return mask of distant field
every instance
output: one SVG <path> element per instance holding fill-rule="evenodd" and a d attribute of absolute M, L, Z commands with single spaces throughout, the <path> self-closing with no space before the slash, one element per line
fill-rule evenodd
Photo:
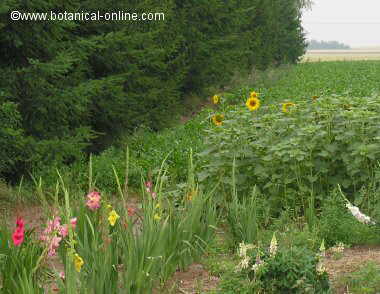
<path fill-rule="evenodd" d="M 380 60 L 380 48 L 378 49 L 363 49 L 341 50 L 310 50 L 303 56 L 302 62 L 306 62 L 329 61 L 333 61 L 356 60 Z"/>

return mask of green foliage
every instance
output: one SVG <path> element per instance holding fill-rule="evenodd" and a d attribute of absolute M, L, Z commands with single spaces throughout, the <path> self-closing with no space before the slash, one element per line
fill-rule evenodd
<path fill-rule="evenodd" d="M 1 292 L 6 294 L 17 293 L 44 293 L 40 286 L 40 280 L 43 269 L 40 264 L 40 258 L 43 254 L 43 248 L 32 239 L 32 231 L 28 230 L 25 233 L 24 242 L 18 247 L 14 246 L 11 233 L 5 226 L 2 226 L 0 233 L 1 238 L 0 247 L 0 262 Z M 22 292 L 27 288 L 36 290 L 34 292 Z"/>
<path fill-rule="evenodd" d="M 0 151 L 0 175 L 12 172 L 23 159 L 25 155 L 23 150 L 25 142 L 25 139 L 23 131 L 21 127 L 21 117 L 19 113 L 15 104 L 10 102 L 1 103 L 1 98 L 0 101 L 0 144 L 2 147 Z"/>
<path fill-rule="evenodd" d="M 163 185 L 165 172 L 162 168 L 159 173 L 153 190 L 158 194 L 155 199 L 141 187 L 145 193 L 140 207 L 133 207 L 128 204 L 125 194 L 120 184 L 124 182 L 119 180 L 116 174 L 114 179 L 121 198 L 115 200 L 114 204 L 102 193 L 99 208 L 91 210 L 85 205 L 84 198 L 75 206 L 69 205 L 70 197 L 62 179 L 59 189 L 64 189 L 66 209 L 61 208 L 63 218 L 67 220 L 74 216 L 78 219 L 74 231 L 69 233 L 68 246 L 60 246 L 60 254 L 65 266 L 65 281 L 60 283 L 60 290 L 71 293 L 70 287 L 77 288 L 80 293 L 119 293 L 123 292 L 134 293 L 142 293 L 151 292 L 153 287 L 158 287 L 160 282 L 165 282 L 178 268 L 184 269 L 201 256 L 214 236 L 217 217 L 215 205 L 212 201 L 211 195 L 202 193 L 198 189 L 191 200 L 185 196 L 181 205 L 176 206 L 164 197 Z M 85 261 L 79 273 L 73 270 L 73 254 L 77 254 Z M 88 183 L 91 190 L 94 184 L 92 168 L 92 161 L 90 161 Z M 191 174 L 192 164 L 190 159 L 189 170 L 189 188 L 195 189 Z M 116 212 L 119 216 L 113 226 L 110 221 L 112 211 Z"/>
<path fill-rule="evenodd" d="M 345 201 L 340 196 L 333 192 L 329 197 L 322 202 L 321 211 L 319 218 L 319 234 L 325 241 L 327 246 L 332 246 L 342 242 L 348 245 L 373 244 L 377 244 L 380 242 L 379 235 L 379 228 L 376 226 L 364 224 L 361 223 L 353 217 L 349 211 L 345 206 Z"/>
<path fill-rule="evenodd" d="M 294 247 L 278 250 L 275 256 L 265 259 L 263 264 L 259 269 L 254 272 L 251 270 L 250 274 L 255 283 L 256 291 L 265 291 L 265 293 L 329 293 L 330 288 L 328 276 L 326 272 L 320 273 L 316 270 L 319 259 L 314 252 L 304 248 L 294 246 Z M 252 260 L 256 260 L 256 256 L 252 256 Z"/>
<path fill-rule="evenodd" d="M 335 96 L 321 97 L 314 102 L 310 99 L 289 108 L 287 112 L 283 112 L 280 105 L 264 106 L 252 114 L 244 107 L 239 106 L 231 108 L 225 113 L 225 123 L 220 127 L 209 127 L 205 140 L 206 148 L 198 155 L 206 163 L 199 175 L 201 181 L 220 179 L 227 187 L 231 187 L 231 163 L 236 157 L 236 184 L 239 191 L 247 192 L 254 182 L 260 191 L 268 195 L 273 207 L 307 207 L 312 204 L 305 202 L 304 196 L 311 196 L 317 204 L 335 185 L 341 184 L 350 195 L 370 182 L 377 181 L 374 171 L 380 158 L 379 150 L 378 131 L 380 96 L 364 97 Z"/>
<path fill-rule="evenodd" d="M 225 85 L 237 69 L 251 70 L 252 66 L 295 62 L 302 53 L 304 46 L 298 1 L 260 1 L 187 1 L 167 0 L 158 2 L 149 0 L 139 1 L 104 0 L 86 1 L 72 0 L 62 3 L 57 0 L 38 0 L 31 3 L 20 0 L 5 0 L 0 5 L 0 103 L 12 102 L 19 115 L 17 128 L 12 125 L 13 141 L 5 143 L 14 154 L 5 154 L 4 161 L 14 161 L 11 165 L 1 162 L 0 173 L 11 173 L 16 176 L 33 169 L 41 169 L 48 165 L 69 164 L 81 158 L 83 152 L 99 152 L 110 146 L 123 136 L 131 133 L 142 124 L 155 131 L 163 129 L 172 123 L 183 104 L 185 95 L 192 93 L 204 93 L 208 87 L 218 88 Z M 129 12 L 159 12 L 165 14 L 165 20 L 152 22 L 114 21 L 107 22 L 53 21 L 12 21 L 8 15 L 14 10 L 29 13 L 92 11 L 110 12 L 119 10 L 124 11 L 127 6 Z M 27 141 L 17 137 L 23 134 L 27 137 Z M 18 155 L 18 149 L 25 151 Z"/>
<path fill-rule="evenodd" d="M 369 294 L 374 294 L 378 292 L 380 288 L 380 269 L 379 265 L 372 261 L 362 265 L 359 269 L 344 276 L 339 279 L 338 284 L 340 287 L 344 287 L 345 289 L 349 289 L 350 293 L 356 294 L 360 294 L 364 293 Z"/>
<path fill-rule="evenodd" d="M 187 178 L 187 173 L 188 159 L 191 148 L 194 152 L 198 152 L 202 149 L 203 141 L 201 136 L 203 130 L 207 124 L 205 120 L 208 112 L 203 112 L 193 119 L 184 124 L 168 129 L 163 130 L 157 133 L 147 128 L 142 126 L 132 135 L 123 137 L 116 145 L 108 148 L 100 154 L 92 156 L 94 175 L 94 181 L 96 181 L 96 185 L 100 190 L 110 192 L 116 190 L 114 174 L 112 168 L 114 166 L 118 175 L 123 175 L 126 168 L 126 146 L 130 149 L 129 167 L 129 184 L 131 188 L 140 189 L 142 175 L 144 178 L 155 177 L 160 169 L 162 160 L 166 158 L 165 163 L 165 167 L 168 171 L 166 185 L 172 186 L 177 184 L 186 182 Z M 42 177 L 46 186 L 50 187 L 54 186 L 57 180 L 57 176 L 56 169 L 58 169 L 64 179 L 67 186 L 74 190 L 86 190 L 88 168 L 86 158 L 83 157 L 69 166 L 62 165 L 51 165 L 46 168 L 34 170 L 33 176 L 36 178 Z"/>

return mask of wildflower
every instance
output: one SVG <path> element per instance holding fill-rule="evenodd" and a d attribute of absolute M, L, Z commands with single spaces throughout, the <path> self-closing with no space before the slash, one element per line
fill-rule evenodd
<path fill-rule="evenodd" d="M 132 207 L 129 207 L 127 210 L 128 216 L 132 216 L 136 213 L 136 209 Z"/>
<path fill-rule="evenodd" d="M 219 95 L 214 95 L 212 98 L 213 105 L 214 104 L 218 104 L 220 101 L 221 100 Z"/>
<path fill-rule="evenodd" d="M 100 208 L 100 203 L 101 197 L 99 192 L 95 191 L 93 191 L 87 195 L 87 200 L 86 205 L 90 210 L 94 211 Z"/>
<path fill-rule="evenodd" d="M 59 276 L 63 281 L 65 278 L 65 274 L 62 270 L 59 274 Z"/>
<path fill-rule="evenodd" d="M 257 92 L 253 91 L 250 93 L 250 98 L 258 98 L 259 94 Z"/>
<path fill-rule="evenodd" d="M 12 239 L 15 246 L 19 246 L 23 243 L 24 239 L 24 228 L 25 230 L 24 224 L 24 220 L 21 218 L 17 218 L 16 223 L 16 228 L 12 235 Z"/>
<path fill-rule="evenodd" d="M 326 269 L 322 261 L 319 261 L 316 266 L 316 270 L 319 275 L 321 275 L 326 272 Z"/>
<path fill-rule="evenodd" d="M 345 249 L 345 245 L 341 242 L 339 242 L 339 243 L 330 249 L 332 253 L 338 254 L 343 253 L 344 249 Z"/>
<path fill-rule="evenodd" d="M 251 244 L 246 244 L 243 242 L 239 244 L 238 254 L 239 256 L 244 258 L 245 256 L 246 258 L 247 252 L 247 251 L 252 249 L 256 247 L 255 246 Z"/>
<path fill-rule="evenodd" d="M 283 103 L 282 107 L 282 111 L 285 113 L 289 112 L 289 108 L 295 106 L 295 104 L 290 102 L 286 102 L 288 103 Z"/>
<path fill-rule="evenodd" d="M 114 226 L 118 218 L 120 218 L 120 217 L 115 210 L 112 210 L 109 215 L 108 220 L 111 226 Z"/>
<path fill-rule="evenodd" d="M 82 258 L 77 254 L 75 254 L 74 257 L 74 265 L 77 272 L 80 272 L 82 267 L 84 264 L 84 262 Z"/>
<path fill-rule="evenodd" d="M 264 266 L 265 263 L 262 261 L 258 253 L 256 257 L 256 261 L 255 263 L 252 267 L 251 269 L 254 271 L 257 271 L 260 267 Z"/>
<path fill-rule="evenodd" d="M 157 193 L 156 192 L 152 192 L 151 195 L 154 200 L 157 198 Z"/>
<path fill-rule="evenodd" d="M 350 211 L 353 216 L 360 222 L 366 224 L 375 224 L 375 222 L 373 221 L 370 220 L 372 219 L 368 216 L 367 216 L 361 212 L 360 211 L 358 207 L 354 206 L 350 203 L 348 202 L 346 205 L 346 206 Z"/>
<path fill-rule="evenodd" d="M 217 114 L 213 116 L 212 119 L 213 123 L 217 126 L 221 126 L 223 123 L 224 115 L 218 114 Z"/>
<path fill-rule="evenodd" d="M 154 216 L 154 220 L 158 220 L 157 221 L 161 220 L 161 217 L 157 212 Z"/>
<path fill-rule="evenodd" d="M 320 96 L 312 96 L 313 101 L 316 101 L 319 97 Z"/>
<path fill-rule="evenodd" d="M 277 240 L 274 232 L 273 235 L 270 245 L 269 250 L 269 252 L 271 257 L 275 256 L 275 255 L 277 251 Z"/>
<path fill-rule="evenodd" d="M 240 271 L 248 268 L 249 267 L 250 257 L 247 256 L 241 260 L 237 267 L 237 270 L 241 270 Z"/>
<path fill-rule="evenodd" d="M 256 97 L 252 97 L 252 96 L 246 101 L 246 105 L 250 111 L 252 111 L 257 110 L 260 106 L 260 100 Z"/>

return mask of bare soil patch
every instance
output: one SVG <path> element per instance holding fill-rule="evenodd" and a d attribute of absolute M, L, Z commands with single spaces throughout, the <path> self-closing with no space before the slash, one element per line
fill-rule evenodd
<path fill-rule="evenodd" d="M 345 287 L 339 286 L 337 284 L 339 278 L 354 271 L 358 270 L 361 266 L 370 261 L 374 262 L 380 265 L 380 247 L 371 246 L 359 246 L 356 247 L 345 249 L 342 258 L 336 259 L 331 255 L 327 255 L 324 264 L 329 275 L 331 282 L 335 289 L 337 294 L 343 294 L 347 293 Z"/>

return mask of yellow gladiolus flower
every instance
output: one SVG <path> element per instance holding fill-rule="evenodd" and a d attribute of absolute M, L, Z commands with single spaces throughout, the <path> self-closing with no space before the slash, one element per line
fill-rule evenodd
<path fill-rule="evenodd" d="M 213 116 L 212 119 L 213 123 L 217 126 L 221 126 L 223 123 L 224 115 L 218 114 L 217 114 Z"/>
<path fill-rule="evenodd" d="M 290 102 L 286 103 L 283 103 L 282 107 L 282 111 L 285 113 L 289 112 L 289 108 L 295 106 L 295 104 Z"/>
<path fill-rule="evenodd" d="M 114 226 L 118 218 L 120 218 L 120 217 L 115 210 L 112 210 L 109 214 L 108 220 L 111 226 Z"/>
<path fill-rule="evenodd" d="M 81 270 L 81 268 L 84 264 L 84 262 L 82 258 L 77 254 L 75 254 L 74 257 L 74 265 L 77 272 L 80 272 Z"/>
<path fill-rule="evenodd" d="M 256 97 L 252 97 L 252 96 L 246 101 L 246 105 L 250 111 L 252 111 L 257 110 L 260 106 L 260 100 Z"/>
<path fill-rule="evenodd" d="M 220 96 L 218 95 L 214 95 L 212 98 L 213 105 L 214 104 L 218 104 L 221 100 Z"/>

